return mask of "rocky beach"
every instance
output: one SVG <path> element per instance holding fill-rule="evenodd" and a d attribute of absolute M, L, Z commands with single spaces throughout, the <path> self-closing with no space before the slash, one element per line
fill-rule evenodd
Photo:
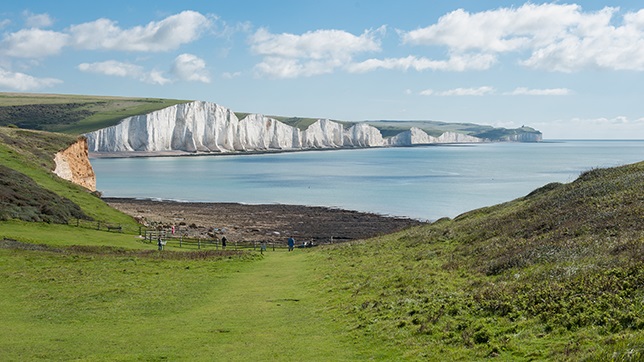
<path fill-rule="evenodd" d="M 263 241 L 285 243 L 288 237 L 294 237 L 298 242 L 309 241 L 319 244 L 369 238 L 398 231 L 408 227 L 422 225 L 420 221 L 411 219 L 391 217 L 377 214 L 329 208 L 294 205 L 270 204 L 256 205 L 232 203 L 217 203 L 183 202 L 114 198 L 103 199 L 111 206 L 134 217 L 141 222 L 149 226 L 158 226 L 168 228 L 174 226 L 177 233 L 192 237 L 220 237 L 224 235 L 230 241 Z"/>

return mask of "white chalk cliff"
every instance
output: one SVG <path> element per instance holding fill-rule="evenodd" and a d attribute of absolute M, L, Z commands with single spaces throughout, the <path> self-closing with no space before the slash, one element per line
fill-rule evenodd
<path fill-rule="evenodd" d="M 140 152 L 151 153 L 169 151 L 200 152 L 222 152 L 265 151 L 394 146 L 408 146 L 418 144 L 468 142 L 482 142 L 482 139 L 448 131 L 439 137 L 431 137 L 418 127 L 385 140 L 378 129 L 365 123 L 359 123 L 347 128 L 343 124 L 325 119 L 318 120 L 303 131 L 263 115 L 252 114 L 239 121 L 232 110 L 213 103 L 198 101 L 189 103 L 180 104 L 147 114 L 126 118 L 116 125 L 86 134 L 89 151 L 93 153 Z"/>

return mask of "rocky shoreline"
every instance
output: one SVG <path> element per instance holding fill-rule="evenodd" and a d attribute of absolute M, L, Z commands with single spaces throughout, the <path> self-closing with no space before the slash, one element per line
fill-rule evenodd
<path fill-rule="evenodd" d="M 115 198 L 103 198 L 109 205 L 150 225 L 169 227 L 175 226 L 177 232 L 194 237 L 220 237 L 225 234 L 228 240 L 249 241 L 263 241 L 285 243 L 290 235 L 298 241 L 311 241 L 317 243 L 337 242 L 368 238 L 391 233 L 413 226 L 422 225 L 421 221 L 339 209 L 293 205 L 272 204 L 254 205 L 230 203 L 181 202 Z"/>

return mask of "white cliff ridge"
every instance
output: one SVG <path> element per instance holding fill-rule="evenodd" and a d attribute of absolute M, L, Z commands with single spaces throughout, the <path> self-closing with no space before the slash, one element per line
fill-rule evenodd
<path fill-rule="evenodd" d="M 232 110 L 213 103 L 198 101 L 189 103 L 180 104 L 147 114 L 126 118 L 116 125 L 86 134 L 89 152 L 96 153 L 138 152 L 155 153 L 170 151 L 199 152 L 222 152 L 267 151 L 394 146 L 407 146 L 419 144 L 467 142 L 484 142 L 482 139 L 458 133 L 447 132 L 438 137 L 433 137 L 416 127 L 388 139 L 383 138 L 381 132 L 376 128 L 365 123 L 359 123 L 347 128 L 342 124 L 325 119 L 318 120 L 303 131 L 274 119 L 256 114 L 250 114 L 240 121 Z"/>

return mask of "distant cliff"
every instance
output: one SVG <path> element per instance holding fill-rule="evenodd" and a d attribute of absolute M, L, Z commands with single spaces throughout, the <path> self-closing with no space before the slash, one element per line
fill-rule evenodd
<path fill-rule="evenodd" d="M 358 123 L 350 126 L 325 119 L 319 119 L 303 130 L 262 115 L 250 114 L 239 120 L 233 111 L 214 103 L 197 101 L 189 103 L 175 105 L 147 114 L 126 118 L 116 125 L 86 134 L 89 152 L 96 153 L 127 153 L 131 152 L 156 153 L 180 151 L 193 153 L 267 151 L 402 146 L 437 143 L 460 143 L 485 142 L 489 139 L 453 132 L 445 132 L 438 136 L 431 136 L 421 129 L 413 127 L 392 137 L 385 138 L 379 129 L 367 123 Z"/>

